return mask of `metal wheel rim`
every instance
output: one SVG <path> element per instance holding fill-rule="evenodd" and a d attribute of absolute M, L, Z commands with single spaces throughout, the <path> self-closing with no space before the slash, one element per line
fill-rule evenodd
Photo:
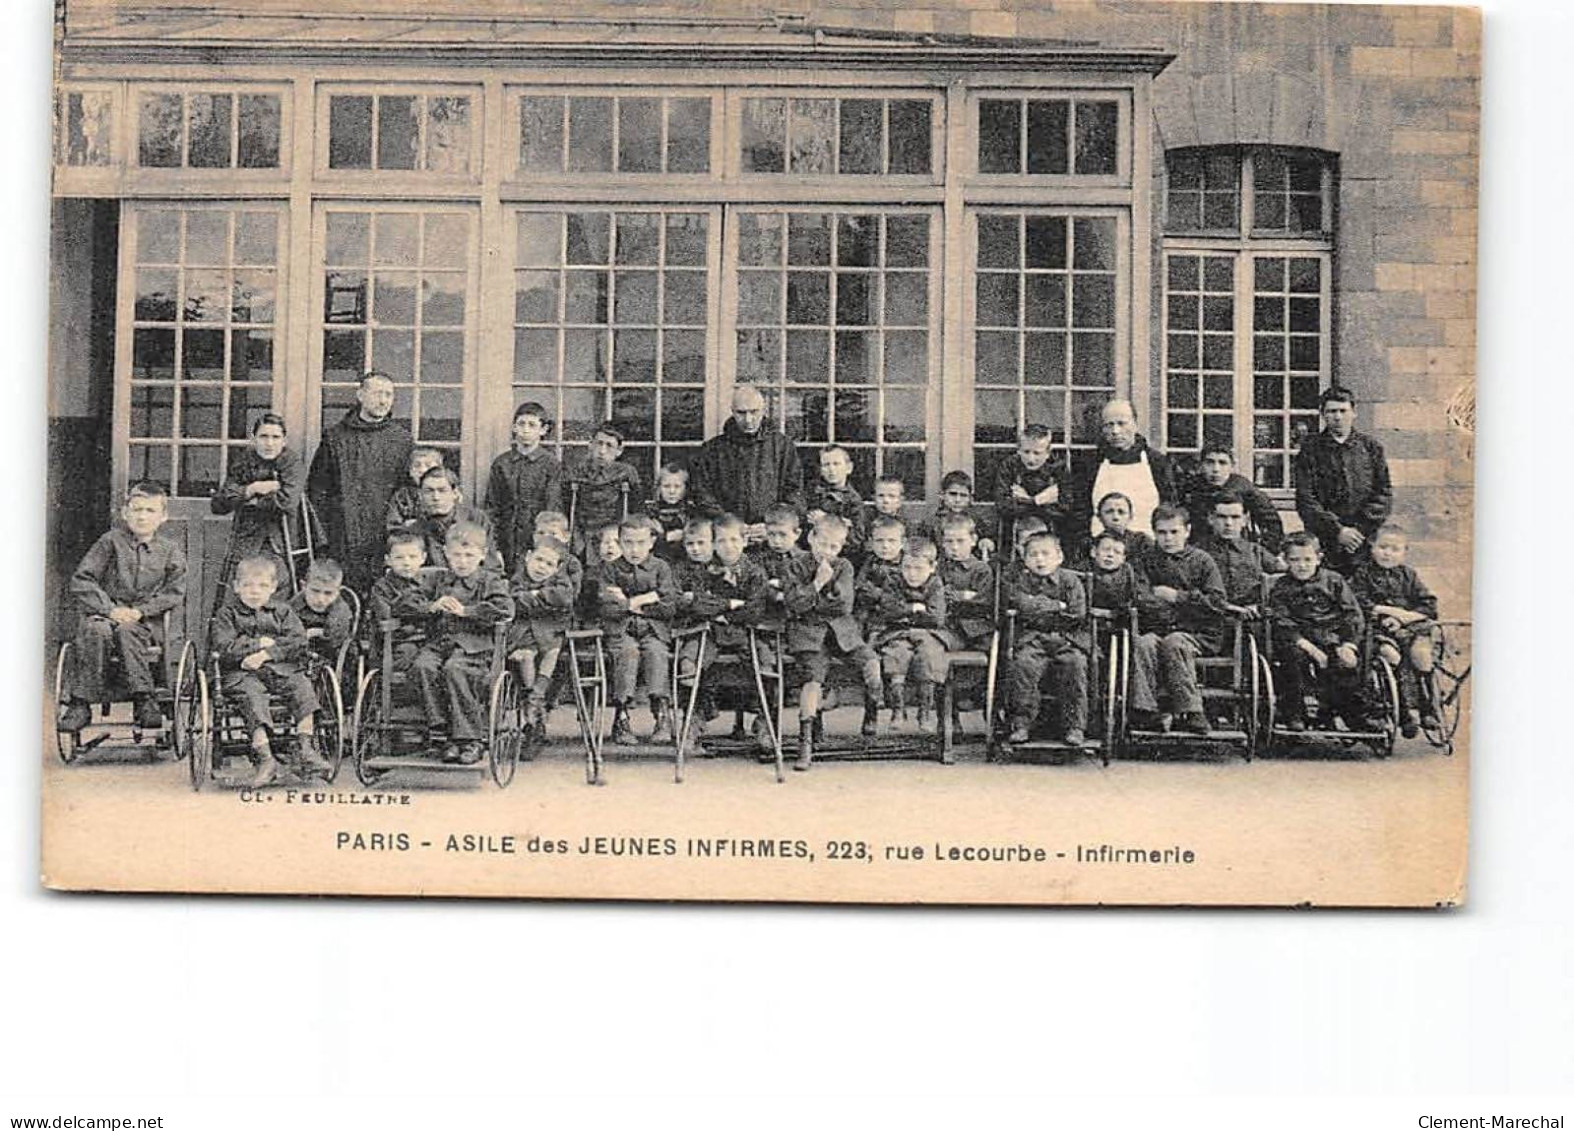
<path fill-rule="evenodd" d="M 327 783 L 332 784 L 337 778 L 343 761 L 344 727 L 345 715 L 341 690 L 334 669 L 321 668 L 318 675 L 320 705 L 332 709 L 318 721 L 317 736 L 320 753 L 325 755 L 329 766 L 326 776 Z M 325 728 L 328 732 L 329 741 L 325 749 L 323 742 Z"/>
<path fill-rule="evenodd" d="M 363 786 L 371 786 L 376 780 L 377 775 L 368 770 L 367 763 L 374 755 L 371 748 L 380 740 L 380 701 L 376 693 L 381 672 L 374 668 L 363 677 L 357 693 L 353 719 L 353 759 L 357 779 Z"/>
<path fill-rule="evenodd" d="M 488 759 L 491 776 L 498 788 L 506 788 L 511 782 L 517 768 L 519 733 L 518 705 L 513 674 L 505 668 L 493 686 L 489 714 Z"/>
<path fill-rule="evenodd" d="M 79 734 L 61 729 L 59 723 L 64 701 L 65 687 L 65 674 L 68 664 L 68 656 L 72 648 L 71 642 L 62 642 L 58 653 L 54 676 L 53 691 L 54 726 L 56 737 L 58 754 L 63 764 L 70 765 L 75 761 L 78 754 Z"/>
<path fill-rule="evenodd" d="M 1266 752 L 1271 746 L 1276 719 L 1276 694 L 1271 667 L 1266 657 L 1259 652 L 1256 659 L 1260 669 L 1262 693 L 1261 706 L 1263 714 L 1260 730 L 1262 751 Z"/>
<path fill-rule="evenodd" d="M 192 790 L 200 792 L 211 780 L 211 720 L 209 690 L 206 673 L 199 670 L 196 674 L 197 692 L 193 700 L 195 716 L 190 738 L 191 748 L 189 767 Z"/>

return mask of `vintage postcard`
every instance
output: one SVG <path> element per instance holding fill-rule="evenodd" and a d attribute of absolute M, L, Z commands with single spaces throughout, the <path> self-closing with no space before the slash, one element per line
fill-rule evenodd
<path fill-rule="evenodd" d="M 1464 900 L 1467 850 L 1480 14 L 1470 8 L 1017 0 L 547 4 L 536 0 L 325 0 L 319 3 L 71 0 L 58 6 L 54 98 L 43 883 L 69 890 L 992 904 L 1451 906 Z"/>

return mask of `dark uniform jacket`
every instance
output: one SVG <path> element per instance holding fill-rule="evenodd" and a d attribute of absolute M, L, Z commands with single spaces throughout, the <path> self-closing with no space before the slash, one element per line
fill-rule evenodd
<path fill-rule="evenodd" d="M 1215 487 L 1198 478 L 1193 481 L 1188 491 L 1185 504 L 1190 515 L 1193 531 L 1199 534 L 1208 529 L 1215 502 L 1221 497 L 1228 496 L 1240 497 L 1250 520 L 1249 530 L 1253 532 L 1256 540 L 1276 555 L 1283 544 L 1283 522 L 1270 498 L 1247 478 L 1233 472 L 1222 486 Z"/>
<path fill-rule="evenodd" d="M 404 529 L 411 523 L 419 520 L 424 514 L 419 487 L 407 482 L 400 486 L 390 498 L 386 513 L 385 528 L 388 533 Z"/>
<path fill-rule="evenodd" d="M 607 636 L 628 633 L 637 637 L 653 636 L 664 641 L 671 640 L 671 622 L 675 615 L 677 595 L 671 565 L 653 555 L 637 565 L 622 558 L 604 565 L 600 572 L 597 599 L 597 617 Z M 619 600 L 606 592 L 609 587 L 617 587 L 628 600 L 649 593 L 656 593 L 660 599 L 634 614 L 629 613 L 627 600 Z"/>
<path fill-rule="evenodd" d="M 623 518 L 625 499 L 640 499 L 641 486 L 639 475 L 633 466 L 620 460 L 607 464 L 598 463 L 587 457 L 565 472 L 565 489 L 571 501 L 576 528 L 589 535 L 606 526 L 618 524 Z"/>
<path fill-rule="evenodd" d="M 270 665 L 292 665 L 305 658 L 309 645 L 300 619 L 289 605 L 276 596 L 259 609 L 252 609 L 237 600 L 226 603 L 212 619 L 209 630 L 209 646 L 218 654 L 221 666 L 227 670 L 238 670 L 243 659 L 259 650 L 261 638 L 270 637 L 275 641 L 268 649 Z"/>
<path fill-rule="evenodd" d="M 739 648 L 747 643 L 746 627 L 762 622 L 767 615 L 766 576 L 758 562 L 745 555 L 730 567 L 716 559 L 704 564 L 684 562 L 682 579 L 679 583 L 683 594 L 680 599 L 691 622 L 713 621 L 712 637 L 719 647 Z M 735 609 L 728 607 L 732 600 L 743 601 L 743 605 Z"/>
<path fill-rule="evenodd" d="M 1140 590 L 1136 569 L 1129 560 L 1113 571 L 1104 571 L 1094 567 L 1090 573 L 1090 602 L 1093 608 L 1106 610 L 1122 618 L 1136 607 Z"/>
<path fill-rule="evenodd" d="M 1232 542 L 1210 535 L 1193 544 L 1211 556 L 1219 570 L 1228 602 L 1240 606 L 1260 605 L 1263 599 L 1263 580 L 1266 575 L 1280 571 L 1275 555 L 1268 550 L 1265 544 L 1242 539 Z"/>
<path fill-rule="evenodd" d="M 98 538 L 82 559 L 72 576 L 69 586 L 72 595 L 87 614 L 105 617 L 116 607 L 137 608 L 145 622 L 151 622 L 167 611 L 178 608 L 184 602 L 187 568 L 184 552 L 175 543 L 156 532 L 147 543 L 139 543 L 127 528 L 118 525 Z"/>
<path fill-rule="evenodd" d="M 1268 607 L 1274 618 L 1276 639 L 1282 645 L 1292 645 L 1303 638 L 1323 649 L 1342 643 L 1359 644 L 1364 630 L 1364 619 L 1360 603 L 1349 583 L 1336 571 L 1320 566 L 1310 579 L 1301 581 L 1288 574 L 1278 577 L 1270 592 Z"/>
<path fill-rule="evenodd" d="M 484 511 L 464 503 L 458 503 L 448 515 L 438 516 L 422 514 L 417 518 L 406 523 L 404 528 L 420 534 L 423 539 L 428 567 L 441 568 L 447 566 L 446 551 L 446 537 L 451 528 L 457 523 L 464 522 L 479 526 L 487 532 L 487 559 L 489 564 L 496 565 L 496 545 L 490 518 Z"/>
<path fill-rule="evenodd" d="M 899 603 L 893 592 L 901 583 L 900 561 L 886 561 L 871 554 L 855 572 L 854 609 L 857 616 L 866 621 L 876 616 L 882 608 L 889 606 L 894 609 Z"/>
<path fill-rule="evenodd" d="M 368 599 L 369 616 L 365 617 L 364 637 L 375 640 L 381 623 L 387 621 L 400 622 L 392 635 L 392 643 L 405 643 L 424 635 L 429 606 L 434 597 L 431 586 L 435 573 L 428 571 L 415 578 L 403 578 L 387 571 L 372 584 Z"/>
<path fill-rule="evenodd" d="M 967 643 L 988 639 L 995 626 L 994 621 L 995 578 L 993 568 L 975 557 L 957 561 L 942 557 L 936 569 L 945 587 L 946 604 L 950 627 Z M 961 597 L 962 593 L 972 593 L 971 597 Z"/>
<path fill-rule="evenodd" d="M 306 469 L 300 457 L 286 447 L 274 460 L 263 460 L 251 447 L 235 451 L 226 480 L 210 499 L 210 511 L 215 514 L 233 514 L 230 544 L 222 575 L 226 581 L 233 576 L 234 566 L 245 557 L 268 551 L 283 560 L 287 554 L 282 522 L 293 521 L 305 489 Z M 249 484 L 274 480 L 280 485 L 276 491 L 247 500 L 244 491 Z"/>
<path fill-rule="evenodd" d="M 785 619 L 787 613 L 785 601 L 788 590 L 799 584 L 804 578 L 813 574 L 815 567 L 813 556 L 807 551 L 795 547 L 783 552 L 772 550 L 767 544 L 749 548 L 749 553 L 760 567 L 767 584 L 764 596 L 767 619 Z"/>
<path fill-rule="evenodd" d="M 311 463 L 306 490 L 324 527 L 331 555 L 346 568 L 353 588 L 368 583 L 383 555 L 387 509 L 392 495 L 408 478 L 408 464 L 413 441 L 407 427 L 390 417 L 373 423 L 361 419 L 357 407 L 352 407 L 339 423 L 326 430 Z"/>
<path fill-rule="evenodd" d="M 1293 463 L 1297 510 L 1307 530 L 1316 535 L 1327 553 L 1336 547 L 1340 526 L 1353 526 L 1370 539 L 1391 514 L 1392 490 L 1385 454 L 1380 443 L 1364 433 L 1353 431 L 1344 444 L 1337 443 L 1325 430 L 1304 439 Z"/>
<path fill-rule="evenodd" d="M 802 466 L 793 442 L 765 418 L 757 432 L 751 435 L 743 431 L 734 418 L 728 418 L 721 433 L 703 444 L 692 468 L 692 493 L 699 510 L 712 518 L 729 512 L 752 524 L 762 522 L 765 511 L 779 501 L 803 511 L 804 489 Z"/>
<path fill-rule="evenodd" d="M 516 618 L 529 622 L 532 633 L 538 641 L 562 634 L 570 625 L 577 596 L 576 586 L 566 567 L 569 557 L 565 555 L 557 571 L 543 581 L 534 581 L 521 566 L 509 589 L 514 602 Z"/>
<path fill-rule="evenodd" d="M 1061 567 L 1046 575 L 1037 575 L 1023 568 L 1014 578 L 1004 595 L 1007 609 L 1016 611 L 1016 643 L 1037 636 L 1053 646 L 1073 646 L 1085 652 L 1092 648 L 1088 628 L 1086 595 L 1080 578 L 1071 570 Z"/>
<path fill-rule="evenodd" d="M 321 629 L 321 635 L 309 641 L 316 651 L 329 658 L 336 657 L 339 649 L 350 637 L 354 624 L 354 616 L 347 601 L 341 595 L 322 612 L 315 611 L 307 604 L 304 591 L 295 595 L 290 601 L 290 606 L 302 623 L 304 630 Z"/>
<path fill-rule="evenodd" d="M 1365 614 L 1370 616 L 1374 605 L 1387 605 L 1418 613 L 1434 621 L 1438 615 L 1437 600 L 1413 568 L 1403 563 L 1386 570 L 1368 558 L 1356 569 L 1350 579 L 1350 584 Z"/>
<path fill-rule="evenodd" d="M 873 611 L 868 622 L 870 641 L 877 644 L 885 639 L 912 629 L 923 629 L 933 634 L 948 648 L 958 647 L 961 641 L 949 627 L 947 601 L 944 580 L 937 569 L 923 586 L 911 587 L 899 573 L 894 586 L 886 592 L 890 598 Z M 917 611 L 912 606 L 921 604 L 923 608 Z"/>
<path fill-rule="evenodd" d="M 1028 471 L 1016 454 L 1003 462 L 996 473 L 994 499 L 999 526 L 997 544 L 1003 547 L 1010 545 L 1016 522 L 1028 516 L 1037 516 L 1070 547 L 1076 537 L 1073 506 L 1071 497 L 1072 481 L 1064 464 L 1054 454 L 1038 469 Z M 1043 506 L 1013 498 L 1012 487 L 1019 486 L 1030 495 L 1036 495 L 1052 485 L 1059 486 L 1057 502 Z M 1085 526 L 1080 540 L 1085 540 Z M 980 537 L 987 531 L 980 529 Z"/>
<path fill-rule="evenodd" d="M 460 577 L 449 569 L 436 570 L 431 577 L 429 603 L 447 595 L 455 596 L 465 609 L 462 617 L 441 612 L 431 614 L 428 647 L 446 654 L 456 651 L 469 655 L 487 655 L 493 648 L 493 626 L 512 619 L 514 607 L 508 584 L 498 572 L 484 567 L 467 577 Z"/>
<path fill-rule="evenodd" d="M 857 560 L 862 554 L 867 541 L 870 521 L 861 495 L 849 484 L 835 489 L 819 478 L 806 489 L 805 512 L 817 509 L 829 515 L 837 515 L 848 522 L 848 532 L 843 552 L 850 560 Z"/>
<path fill-rule="evenodd" d="M 563 509 L 562 486 L 562 464 L 543 446 L 539 445 L 528 455 L 515 446 L 498 456 L 492 464 L 483 503 L 491 518 L 493 531 L 507 568 L 512 570 L 532 541 L 535 516 L 543 510 L 559 511 Z"/>
<path fill-rule="evenodd" d="M 674 539 L 669 537 L 674 531 L 681 532 L 689 521 L 699 514 L 691 500 L 686 498 L 675 503 L 666 503 L 656 499 L 645 501 L 642 512 L 657 523 L 660 529 L 654 548 L 654 553 L 675 567 L 687 559 L 681 537 Z"/>
<path fill-rule="evenodd" d="M 831 580 L 820 591 L 814 588 L 814 576 L 819 566 L 812 555 L 805 553 L 806 565 L 801 568 L 797 584 L 786 591 L 785 602 L 789 617 L 786 640 L 789 651 L 815 651 L 823 647 L 825 635 L 828 629 L 842 651 L 852 651 L 866 645 L 858 622 L 853 615 L 854 597 L 854 572 L 850 563 L 839 557 L 833 563 Z"/>
<path fill-rule="evenodd" d="M 1217 653 L 1224 641 L 1226 596 L 1220 572 L 1212 557 L 1202 549 L 1188 545 L 1178 554 L 1168 554 L 1155 548 L 1135 564 L 1139 582 L 1138 605 L 1140 632 L 1163 635 L 1178 631 L 1194 635 L 1207 653 Z M 1151 593 L 1158 585 L 1172 587 L 1180 592 L 1178 603 L 1170 604 L 1160 600 Z"/>
<path fill-rule="evenodd" d="M 943 524 L 952 512 L 948 511 L 942 502 L 929 515 L 918 522 L 912 527 L 910 534 L 915 537 L 925 538 L 940 546 L 943 539 Z M 975 534 L 978 539 L 996 539 L 996 521 L 977 506 L 970 506 L 962 513 L 974 519 Z"/>

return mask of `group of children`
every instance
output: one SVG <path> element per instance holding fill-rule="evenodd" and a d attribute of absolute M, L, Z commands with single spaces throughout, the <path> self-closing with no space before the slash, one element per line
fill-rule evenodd
<path fill-rule="evenodd" d="M 1307 679 L 1318 679 L 1330 713 L 1354 724 L 1374 712 L 1357 681 L 1366 618 L 1375 618 L 1377 648 L 1400 669 L 1406 735 L 1423 723 L 1419 676 L 1430 668 L 1435 600 L 1405 561 L 1404 531 L 1385 525 L 1350 579 L 1326 568 L 1315 536 L 1283 533 L 1271 502 L 1235 471 L 1229 451 L 1206 449 L 1186 506 L 1161 505 L 1151 514 L 1151 535 L 1136 528 L 1133 501 L 1117 491 L 1098 500 L 1091 542 L 1066 529 L 1065 486 L 1050 464 L 1048 430 L 1029 425 L 998 478 L 994 520 L 975 511 L 971 476 L 950 471 L 932 513 L 909 524 L 901 479 L 878 478 L 870 509 L 850 483 L 852 457 L 836 444 L 824 449 L 803 512 L 778 502 L 755 527 L 732 515 L 704 516 L 688 502 L 686 469 L 662 467 L 652 501 L 631 507 L 639 476 L 620 459 L 623 436 L 604 424 L 567 490 L 559 462 L 543 446 L 551 421 L 533 401 L 515 411 L 512 448 L 494 462 L 483 507 L 466 505 L 458 478 L 434 448 L 414 449 L 407 483 L 388 504 L 385 572 L 369 589 L 362 628 L 370 641 L 386 636 L 394 674 L 408 679 L 448 763 L 473 764 L 483 756 L 487 677 L 496 625 L 507 622 L 507 656 L 521 676 L 528 716 L 537 725 L 548 705 L 565 634 L 574 623 L 600 628 L 611 666 L 612 742 L 634 743 L 630 708 L 643 688 L 652 716 L 651 742 L 673 739 L 672 664 L 693 679 L 720 656 L 749 648 L 749 627 L 777 623 L 801 681 L 797 770 L 812 766 L 831 661 L 842 661 L 863 685 L 863 736 L 915 714 L 919 731 L 934 729 L 936 690 L 956 649 L 985 649 L 998 626 L 1014 619 L 1014 649 L 1004 676 L 1008 741 L 1025 741 L 1048 706 L 1050 732 L 1073 746 L 1085 740 L 1090 606 L 1137 617 L 1129 698 L 1135 726 L 1208 732 L 1194 661 L 1224 649 L 1230 617 L 1273 616 L 1288 727 L 1303 728 Z M 286 566 L 249 522 L 209 634 L 251 733 L 257 786 L 275 776 L 273 699 L 293 722 L 303 770 L 322 768 L 311 725 L 317 705 L 304 660 L 312 649 L 331 659 L 353 631 L 340 568 L 317 558 L 288 602 L 279 593 Z M 140 726 L 160 725 L 152 673 L 145 660 L 159 613 L 183 603 L 186 565 L 177 546 L 157 533 L 168 514 L 163 488 L 146 482 L 131 488 L 120 527 L 101 537 L 73 576 L 72 592 L 83 608 L 73 692 L 62 706 L 61 728 L 80 730 L 103 691 L 105 663 L 114 647 Z M 278 505 L 270 469 L 283 446 L 282 420 L 258 426 L 259 484 L 226 493 L 224 508 L 247 513 Z M 677 629 L 710 625 L 705 650 L 678 643 Z M 996 570 L 997 546 L 1010 551 Z"/>

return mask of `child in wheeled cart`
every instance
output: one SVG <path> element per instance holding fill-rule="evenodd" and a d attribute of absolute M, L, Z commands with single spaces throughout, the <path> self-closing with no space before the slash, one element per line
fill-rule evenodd
<path fill-rule="evenodd" d="M 1319 539 L 1309 532 L 1296 532 L 1285 539 L 1285 555 L 1288 572 L 1275 581 L 1268 599 L 1280 685 L 1279 703 L 1286 730 L 1306 730 L 1306 697 L 1313 690 L 1331 715 L 1335 729 L 1339 721 L 1378 725 L 1366 717 L 1370 711 L 1360 688 L 1361 647 L 1365 624 L 1360 603 L 1348 581 L 1324 564 Z"/>
<path fill-rule="evenodd" d="M 1023 568 L 1005 592 L 1006 609 L 1016 611 L 1015 647 L 1006 674 L 1009 704 L 1008 741 L 1013 744 L 1026 742 L 1042 707 L 1042 685 L 1048 675 L 1050 696 L 1058 717 L 1055 733 L 1069 746 L 1079 746 L 1084 742 L 1087 716 L 1087 660 L 1089 649 L 1086 596 L 1081 581 L 1074 572 L 1063 567 L 1063 554 L 1059 538 L 1047 530 L 1029 536 L 1023 551 Z"/>
<path fill-rule="evenodd" d="M 937 550 L 933 542 L 919 538 L 904 549 L 897 577 L 880 591 L 866 623 L 870 642 L 881 658 L 885 698 L 893 725 L 907 714 L 906 686 L 912 682 L 919 730 L 932 731 L 935 723 L 934 704 L 936 685 L 945 681 L 948 651 L 961 643 L 948 626 L 945 584 L 936 569 Z"/>
<path fill-rule="evenodd" d="M 1378 652 L 1396 669 L 1402 713 L 1401 734 L 1413 739 L 1422 727 L 1432 728 L 1438 725 L 1429 698 L 1421 694 L 1421 680 L 1431 674 L 1435 665 L 1434 625 L 1438 615 L 1437 600 L 1416 571 L 1405 562 L 1409 539 L 1405 530 L 1392 522 L 1379 528 L 1370 546 L 1369 555 L 1357 568 L 1349 581 L 1367 617 L 1374 619 L 1374 642 Z"/>

